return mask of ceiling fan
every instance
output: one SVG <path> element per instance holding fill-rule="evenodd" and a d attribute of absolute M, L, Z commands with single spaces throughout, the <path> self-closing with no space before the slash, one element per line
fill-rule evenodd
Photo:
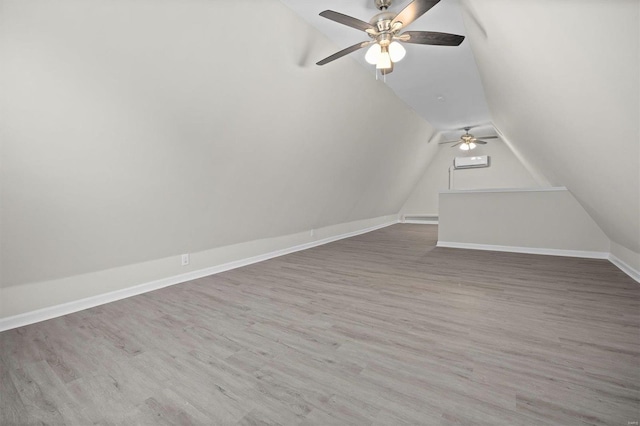
<path fill-rule="evenodd" d="M 442 144 L 455 143 L 450 147 L 460 146 L 460 149 L 464 151 L 468 151 L 476 148 L 477 144 L 481 144 L 483 145 L 487 143 L 486 141 L 477 139 L 474 135 L 470 134 L 469 130 L 476 126 L 469 126 L 457 130 L 465 130 L 465 134 L 463 134 L 459 140 L 439 142 Z M 482 137 L 482 139 L 497 139 L 499 136 L 485 136 L 487 137 Z"/>
<path fill-rule="evenodd" d="M 320 13 L 320 16 L 367 33 L 371 40 L 362 42 L 346 48 L 318 62 L 317 65 L 323 65 L 370 45 L 365 57 L 368 63 L 375 64 L 377 69 L 384 75 L 391 73 L 395 62 L 399 61 L 404 57 L 406 52 L 400 42 L 416 44 L 448 46 L 459 46 L 466 37 L 447 33 L 424 31 L 406 31 L 400 34 L 402 30 L 437 4 L 441 0 L 414 0 L 397 14 L 387 11 L 393 0 L 375 0 L 376 7 L 382 12 L 376 14 L 368 23 L 332 10 L 326 10 Z"/>

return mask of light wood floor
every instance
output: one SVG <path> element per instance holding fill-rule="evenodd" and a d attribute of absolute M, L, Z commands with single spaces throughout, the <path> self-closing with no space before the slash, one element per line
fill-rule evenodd
<path fill-rule="evenodd" d="M 582 425 L 586 424 L 627 425 L 640 421 L 640 286 L 607 261 L 435 248 L 436 226 L 397 225 L 371 233 L 0 334 L 0 424 L 244 424 L 343 424 Z"/>

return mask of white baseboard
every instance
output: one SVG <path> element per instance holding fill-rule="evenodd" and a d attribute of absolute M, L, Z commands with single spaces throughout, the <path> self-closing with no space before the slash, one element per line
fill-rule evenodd
<path fill-rule="evenodd" d="M 608 260 L 634 280 L 640 284 L 640 272 L 629 265 L 614 255 L 609 253 Z"/>
<path fill-rule="evenodd" d="M 545 255 L 585 258 L 602 259 L 609 259 L 609 252 L 584 251 L 559 249 L 537 248 L 528 247 L 506 246 L 469 243 L 438 241 L 437 243 L 437 247 L 441 247 L 467 249 L 506 252 Z"/>
<path fill-rule="evenodd" d="M 434 225 L 438 225 L 439 222 L 438 221 L 428 220 L 403 220 L 402 223 L 409 224 L 423 224 Z"/>
<path fill-rule="evenodd" d="M 441 247 L 480 250 L 519 253 L 545 255 L 600 259 L 607 259 L 613 264 L 637 282 L 640 283 L 640 272 L 629 265 L 611 253 L 606 252 L 584 251 L 556 249 L 547 249 L 524 247 L 507 246 L 452 242 L 438 241 L 436 246 Z"/>
<path fill-rule="evenodd" d="M 20 314 L 0 319 L 0 332 L 54 318 L 159 289 L 170 286 L 249 265 L 295 252 L 300 251 L 369 232 L 395 224 L 400 222 L 396 220 L 365 228 L 265 253 L 259 255 L 185 273 L 110 292 Z M 438 241 L 437 246 L 442 247 L 506 252 L 603 259 L 607 259 L 633 279 L 640 283 L 640 272 L 610 253 L 603 252 L 532 248 Z M 412 223 L 407 221 L 403 223 Z M 417 222 L 423 224 L 426 222 Z"/>
<path fill-rule="evenodd" d="M 40 309 L 0 319 L 0 332 L 62 316 L 101 305 L 181 283 L 227 271 L 307 249 L 366 233 L 398 223 L 397 220 L 377 225 L 282 249 L 269 252 L 255 256 L 165 278 L 126 288 Z"/>

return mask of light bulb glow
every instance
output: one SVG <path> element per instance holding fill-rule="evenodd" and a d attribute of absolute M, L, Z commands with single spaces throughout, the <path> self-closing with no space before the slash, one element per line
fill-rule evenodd
<path fill-rule="evenodd" d="M 378 63 L 379 57 L 381 53 L 381 46 L 377 43 L 373 43 L 367 51 L 365 56 L 365 60 L 370 64 L 375 65 Z"/>
<path fill-rule="evenodd" d="M 460 145 L 460 149 L 464 151 L 467 151 L 475 149 L 477 146 L 478 145 L 472 142 L 465 142 Z"/>
<path fill-rule="evenodd" d="M 399 42 L 395 41 L 393 41 L 389 46 L 389 53 L 391 60 L 395 63 L 400 61 L 404 58 L 406 54 L 406 50 L 405 49 Z"/>
<path fill-rule="evenodd" d="M 376 67 L 378 69 L 390 69 L 392 66 L 392 62 L 388 51 L 386 48 L 382 48 L 381 51 Z"/>

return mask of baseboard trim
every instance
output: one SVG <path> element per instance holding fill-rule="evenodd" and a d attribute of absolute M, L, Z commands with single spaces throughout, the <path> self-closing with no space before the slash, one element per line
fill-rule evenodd
<path fill-rule="evenodd" d="M 567 191 L 567 187 L 561 186 L 563 187 L 545 187 L 523 188 L 496 188 L 482 189 L 460 190 L 440 190 L 439 193 L 444 194 L 453 194 L 476 193 L 500 193 L 523 192 L 546 192 Z"/>
<path fill-rule="evenodd" d="M 523 247 L 477 244 L 471 243 L 465 243 L 438 241 L 436 247 L 454 248 L 493 251 L 531 254 L 560 256 L 598 259 L 607 259 L 622 271 L 637 282 L 640 283 L 640 272 L 629 265 L 614 255 L 606 252 L 584 251 L 553 249 L 546 249 Z"/>
<path fill-rule="evenodd" d="M 282 249 L 247 258 L 173 276 L 118 290 L 65 303 L 28 312 L 0 319 L 0 332 L 62 316 L 101 305 L 124 299 L 170 286 L 220 273 L 267 260 L 300 251 L 370 232 L 399 223 L 400 221 L 396 220 L 377 225 Z"/>
<path fill-rule="evenodd" d="M 407 224 L 419 224 L 438 225 L 439 222 L 438 221 L 428 220 L 403 220 L 402 223 Z"/>
<path fill-rule="evenodd" d="M 629 265 L 614 255 L 609 253 L 608 260 L 626 274 L 640 284 L 640 272 Z"/>
<path fill-rule="evenodd" d="M 492 251 L 507 252 L 531 254 L 584 258 L 601 259 L 609 259 L 611 255 L 607 252 L 585 251 L 574 250 L 556 249 L 510 246 L 494 245 L 438 241 L 437 243 L 437 247 L 455 248 L 466 249 Z"/>
<path fill-rule="evenodd" d="M 401 223 L 412 224 L 419 224 L 438 225 L 439 221 L 438 214 L 428 213 L 412 213 L 408 214 L 401 214 Z"/>

